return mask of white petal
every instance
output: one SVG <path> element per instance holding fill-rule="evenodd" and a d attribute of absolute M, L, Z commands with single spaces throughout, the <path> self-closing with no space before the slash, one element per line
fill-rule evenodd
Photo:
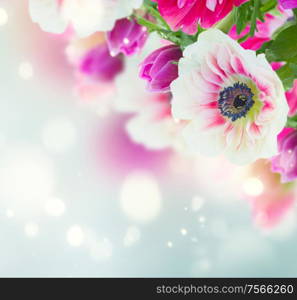
<path fill-rule="evenodd" d="M 151 119 L 147 115 L 143 114 L 139 114 L 139 115 L 133 118 L 128 122 L 126 127 L 129 134 L 132 139 L 133 140 L 138 143 L 143 144 L 150 149 L 163 149 L 171 146 L 174 141 L 174 137 L 171 133 L 170 126 L 174 126 L 172 119 L 168 119 L 160 121 L 155 121 Z"/>
<path fill-rule="evenodd" d="M 204 130 L 198 122 L 192 121 L 187 125 L 183 131 L 183 135 L 185 139 L 185 141 L 188 146 L 190 150 L 201 153 L 203 155 L 209 156 L 213 156 L 221 154 L 224 150 L 225 146 L 225 142 L 223 134 L 223 127 L 215 127 L 208 130 Z"/>
<path fill-rule="evenodd" d="M 67 20 L 62 17 L 58 6 L 58 2 L 55 0 L 30 0 L 29 5 L 29 12 L 33 22 L 38 23 L 42 29 L 47 32 L 58 33 L 63 33 L 65 30 L 68 24 Z"/>
<path fill-rule="evenodd" d="M 116 20 L 131 15 L 133 11 L 141 6 L 143 0 L 63 0 L 59 8 L 58 0 L 30 0 L 30 11 L 33 21 L 39 23 L 43 30 L 56 33 L 62 33 L 66 28 L 68 24 L 71 24 L 80 37 L 85 37 L 97 31 L 106 31 L 111 30 Z"/>
<path fill-rule="evenodd" d="M 175 119 L 188 120 L 195 118 L 199 109 L 199 100 L 198 102 L 199 91 L 192 88 L 195 86 L 187 84 L 188 82 L 185 80 L 179 79 L 174 81 L 171 85 L 171 91 L 173 95 L 172 102 L 172 114 Z"/>

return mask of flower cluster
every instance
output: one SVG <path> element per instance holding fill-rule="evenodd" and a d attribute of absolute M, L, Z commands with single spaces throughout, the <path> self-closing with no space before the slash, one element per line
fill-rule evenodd
<path fill-rule="evenodd" d="M 133 140 L 152 149 L 172 147 L 180 152 L 210 156 L 222 155 L 232 163 L 242 165 L 251 164 L 262 158 L 270 165 L 270 172 L 279 173 L 281 182 L 293 181 L 297 176 L 297 0 L 86 0 L 28 0 L 31 18 L 46 32 L 61 33 L 69 42 L 66 54 L 75 71 L 79 95 L 84 98 L 101 99 L 108 94 L 108 105 L 119 111 L 132 114 L 126 129 Z M 99 105 L 104 106 L 106 102 L 98 101 Z"/>

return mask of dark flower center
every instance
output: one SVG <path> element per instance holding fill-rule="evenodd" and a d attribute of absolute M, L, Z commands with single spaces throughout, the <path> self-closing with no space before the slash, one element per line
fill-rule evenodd
<path fill-rule="evenodd" d="M 231 121 L 235 121 L 240 118 L 245 117 L 255 102 L 254 103 L 253 97 L 254 95 L 249 87 L 244 83 L 237 82 L 232 86 L 227 87 L 222 91 L 220 92 L 219 105 L 220 110 L 222 115 L 228 117 Z"/>

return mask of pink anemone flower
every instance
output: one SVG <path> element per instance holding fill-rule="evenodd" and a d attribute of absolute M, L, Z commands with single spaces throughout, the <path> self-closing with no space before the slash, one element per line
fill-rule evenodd
<path fill-rule="evenodd" d="M 204 28 L 209 28 L 222 19 L 229 13 L 230 13 L 234 6 L 239 6 L 248 0 L 153 0 L 158 3 L 158 7 L 161 14 L 170 26 L 172 30 L 177 31 L 181 29 L 188 34 L 196 34 L 198 27 L 198 23 Z"/>

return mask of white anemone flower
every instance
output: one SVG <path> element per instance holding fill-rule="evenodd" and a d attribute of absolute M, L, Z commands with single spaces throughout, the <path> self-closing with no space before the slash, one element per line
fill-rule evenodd
<path fill-rule="evenodd" d="M 245 164 L 250 163 L 260 158 L 267 158 L 277 154 L 277 135 L 284 128 L 287 119 L 288 107 L 282 83 L 265 58 L 264 53 L 257 56 L 254 51 L 244 49 L 235 41 L 217 29 L 210 29 L 200 34 L 197 42 L 187 47 L 184 52 L 184 56 L 179 63 L 179 77 L 172 83 L 171 88 L 173 96 L 172 105 L 172 111 L 174 118 L 190 121 L 184 129 L 183 133 L 186 143 L 192 150 L 208 156 L 223 154 L 232 162 L 238 164 Z"/>
<path fill-rule="evenodd" d="M 183 144 L 180 138 L 181 134 L 180 133 L 184 126 L 184 122 L 177 122 L 172 118 L 171 111 L 171 95 L 168 93 L 151 93 L 151 95 L 142 101 L 142 106 L 130 120 L 127 124 L 126 128 L 132 140 L 143 145 L 149 149 L 158 150 L 172 147 L 177 150 L 182 149 Z"/>
<path fill-rule="evenodd" d="M 143 0 L 29 0 L 29 9 L 32 20 L 40 25 L 41 28 L 45 31 L 53 33 L 63 33 L 70 24 L 78 35 L 82 37 L 87 36 L 97 31 L 106 31 L 111 30 L 116 20 L 126 17 L 132 14 L 133 10 L 139 8 L 142 4 Z"/>

